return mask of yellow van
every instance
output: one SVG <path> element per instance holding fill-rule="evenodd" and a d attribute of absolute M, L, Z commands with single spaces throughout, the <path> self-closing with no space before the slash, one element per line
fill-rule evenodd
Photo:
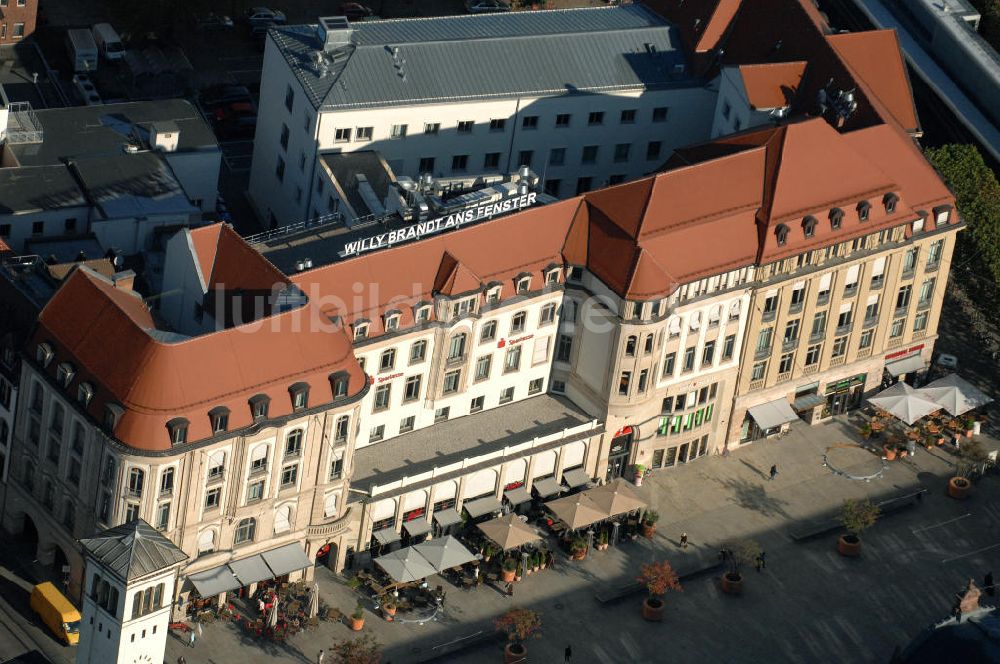
<path fill-rule="evenodd" d="M 30 603 L 32 610 L 36 612 L 48 628 L 60 639 L 69 645 L 77 645 L 79 641 L 79 632 L 81 617 L 79 612 L 61 592 L 50 582 L 45 582 L 35 586 L 31 594 Z"/>

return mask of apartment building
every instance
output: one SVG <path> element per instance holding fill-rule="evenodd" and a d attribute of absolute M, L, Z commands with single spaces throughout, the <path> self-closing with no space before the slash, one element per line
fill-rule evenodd
<path fill-rule="evenodd" d="M 250 196 L 261 219 L 273 227 L 334 213 L 329 195 L 316 200 L 314 189 L 322 184 L 322 154 L 377 151 L 397 176 L 431 176 L 481 181 L 528 166 L 544 179 L 546 193 L 562 198 L 638 177 L 654 170 L 677 145 L 708 137 L 715 94 L 691 78 L 673 26 L 640 4 L 615 7 L 375 21 L 351 24 L 321 17 L 318 25 L 278 27 L 269 30 L 261 82 L 261 102 L 251 176 Z"/>
<path fill-rule="evenodd" d="M 38 0 L 0 0 L 0 45 L 15 44 L 32 35 L 35 29 L 38 9 Z"/>

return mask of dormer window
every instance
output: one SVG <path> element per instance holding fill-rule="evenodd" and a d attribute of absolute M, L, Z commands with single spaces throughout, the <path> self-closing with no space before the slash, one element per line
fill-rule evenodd
<path fill-rule="evenodd" d="M 842 209 L 838 208 L 833 208 L 830 212 L 829 219 L 830 217 L 831 227 L 834 230 L 838 230 L 841 228 L 844 214 Z"/>
<path fill-rule="evenodd" d="M 87 382 L 84 382 L 79 385 L 77 393 L 77 401 L 86 408 L 90 403 L 94 395 L 94 386 Z"/>
<path fill-rule="evenodd" d="M 871 204 L 866 200 L 859 202 L 857 206 L 857 211 L 859 220 L 863 222 L 868 220 L 870 215 Z"/>
<path fill-rule="evenodd" d="M 67 388 L 73 379 L 75 373 L 75 369 L 72 364 L 65 362 L 58 364 L 57 371 L 57 381 L 63 388 Z"/>
<path fill-rule="evenodd" d="M 816 218 L 810 215 L 805 217 L 802 223 L 804 235 L 806 238 L 810 238 L 814 237 L 817 224 Z"/>
<path fill-rule="evenodd" d="M 258 394 L 250 398 L 249 403 L 253 420 L 256 420 L 268 417 L 270 399 L 271 398 L 264 394 Z"/>
<path fill-rule="evenodd" d="M 501 296 L 501 285 L 494 285 L 487 290 L 486 295 L 486 300 L 488 304 L 496 304 L 500 302 Z"/>
<path fill-rule="evenodd" d="M 291 397 L 293 410 L 300 410 L 308 407 L 308 401 L 309 387 L 308 383 L 300 382 L 293 385 L 288 389 Z"/>
<path fill-rule="evenodd" d="M 368 322 L 358 322 L 353 325 L 353 332 L 355 340 L 362 340 L 367 338 L 369 325 Z"/>
<path fill-rule="evenodd" d="M 38 345 L 36 351 L 36 359 L 43 367 L 47 367 L 51 361 L 54 353 L 50 344 L 43 342 Z"/>
<path fill-rule="evenodd" d="M 119 404 L 106 404 L 105 409 L 103 423 L 105 430 L 109 433 L 113 433 L 125 410 Z"/>
<path fill-rule="evenodd" d="M 187 441 L 189 422 L 186 418 L 174 418 L 167 422 L 167 428 L 170 436 L 171 444 L 178 445 L 186 443 Z"/>
<path fill-rule="evenodd" d="M 338 372 L 330 375 L 330 380 L 334 399 L 347 398 L 349 391 L 349 374 L 346 372 Z"/>
<path fill-rule="evenodd" d="M 472 297 L 470 298 L 464 298 L 453 305 L 453 317 L 463 317 L 475 312 L 476 297 Z"/>
<path fill-rule="evenodd" d="M 552 268 L 546 272 L 545 277 L 545 283 L 548 285 L 557 284 L 559 283 L 560 269 L 558 268 Z"/>
<path fill-rule="evenodd" d="M 950 205 L 945 205 L 941 206 L 938 206 L 933 209 L 933 213 L 935 218 L 935 222 L 936 226 L 941 226 L 949 223 L 950 219 L 951 207 Z"/>
<path fill-rule="evenodd" d="M 529 291 L 531 279 L 530 276 L 525 275 L 523 276 L 519 276 L 516 281 L 516 292 L 519 294 L 523 294 Z"/>
<path fill-rule="evenodd" d="M 430 305 L 421 305 L 416 308 L 414 316 L 416 324 L 422 324 L 428 322 L 430 317 L 431 309 Z"/>
<path fill-rule="evenodd" d="M 228 423 L 230 411 L 228 408 L 220 406 L 209 411 L 209 415 L 213 433 L 220 433 L 228 430 Z"/>
<path fill-rule="evenodd" d="M 386 331 L 389 332 L 397 330 L 401 316 L 400 312 L 396 310 L 385 313 L 384 319 L 384 326 Z"/>
<path fill-rule="evenodd" d="M 788 232 L 788 228 L 785 224 L 780 224 L 776 227 L 775 232 L 778 246 L 784 246 L 787 241 Z"/>
<path fill-rule="evenodd" d="M 884 196 L 883 201 L 884 206 L 887 213 L 891 214 L 895 212 L 896 208 L 899 198 L 894 192 L 889 192 Z"/>

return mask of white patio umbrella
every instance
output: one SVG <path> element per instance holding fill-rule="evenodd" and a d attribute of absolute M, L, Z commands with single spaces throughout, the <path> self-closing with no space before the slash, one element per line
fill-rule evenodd
<path fill-rule="evenodd" d="M 952 373 L 927 385 L 920 390 L 924 395 L 937 403 L 953 416 L 957 416 L 993 401 L 994 400 L 957 374 Z"/>
<path fill-rule="evenodd" d="M 450 535 L 421 543 L 415 547 L 434 569 L 431 574 L 453 568 L 473 561 L 477 558 L 453 536 Z"/>
<path fill-rule="evenodd" d="M 311 590 L 307 606 L 307 617 L 311 619 L 318 617 L 319 611 L 319 585 L 314 583 Z"/>
<path fill-rule="evenodd" d="M 903 382 L 899 382 L 889 388 L 868 399 L 869 403 L 879 407 L 908 424 L 912 424 L 923 417 L 941 409 L 941 405 L 931 400 L 927 396 Z"/>
<path fill-rule="evenodd" d="M 397 582 L 405 583 L 421 579 L 436 573 L 434 566 L 414 547 L 407 547 L 376 558 L 374 562 L 378 565 Z"/>
<path fill-rule="evenodd" d="M 268 615 L 267 622 L 267 627 L 273 628 L 277 626 L 278 616 L 278 603 L 277 598 L 275 598 L 270 611 Z"/>

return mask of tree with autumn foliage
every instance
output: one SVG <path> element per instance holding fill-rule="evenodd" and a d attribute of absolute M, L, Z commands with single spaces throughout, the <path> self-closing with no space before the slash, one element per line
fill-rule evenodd
<path fill-rule="evenodd" d="M 646 586 L 650 599 L 661 599 L 668 591 L 682 592 L 683 590 L 677 575 L 668 560 L 660 561 L 642 565 L 637 580 Z"/>
<path fill-rule="evenodd" d="M 506 633 L 508 641 L 515 646 L 522 646 L 526 640 L 534 636 L 538 636 L 542 625 L 539 612 L 523 608 L 512 608 L 492 621 L 497 631 Z"/>
<path fill-rule="evenodd" d="M 328 653 L 328 658 L 324 660 L 336 664 L 381 664 L 381 645 L 370 635 L 365 634 L 362 638 L 352 639 L 343 639 L 335 642 Z"/>

